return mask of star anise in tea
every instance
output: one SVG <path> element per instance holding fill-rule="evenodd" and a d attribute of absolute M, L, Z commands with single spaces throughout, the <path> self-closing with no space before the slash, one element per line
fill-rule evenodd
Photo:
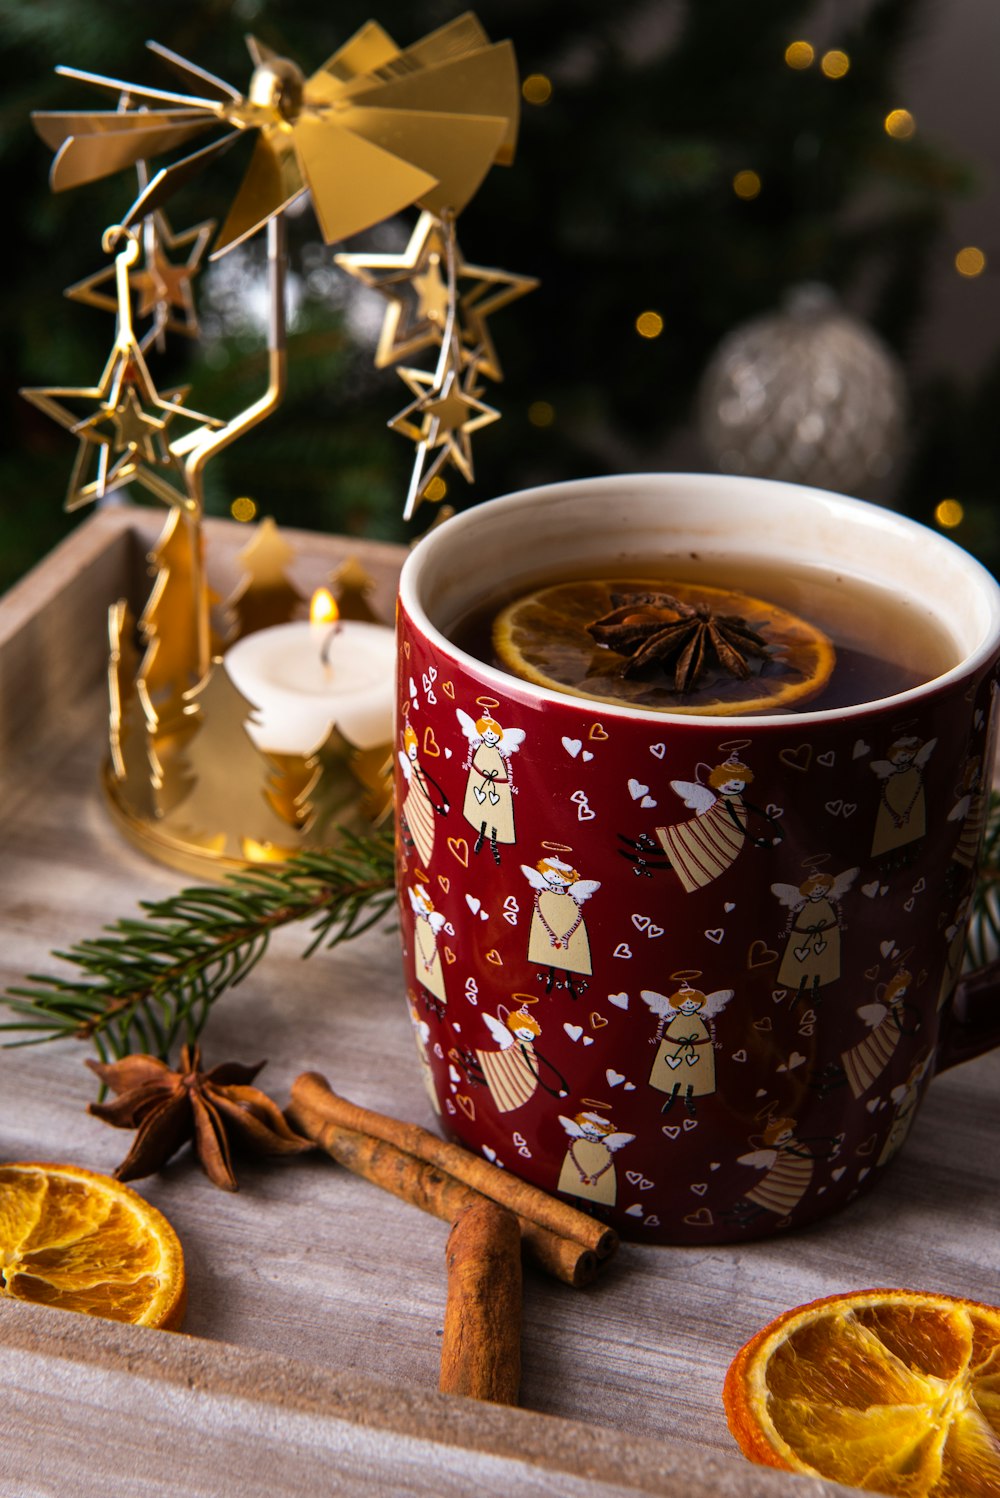
<path fill-rule="evenodd" d="M 110 1064 L 90 1060 L 86 1063 L 117 1096 L 110 1104 L 90 1103 L 87 1111 L 113 1126 L 137 1130 L 130 1152 L 113 1173 L 118 1180 L 127 1181 L 150 1175 L 161 1168 L 186 1142 L 191 1141 L 204 1171 L 215 1185 L 230 1192 L 238 1189 L 231 1158 L 230 1142 L 238 1142 L 259 1155 L 297 1154 L 315 1146 L 290 1128 L 278 1106 L 260 1090 L 250 1084 L 265 1064 L 247 1065 L 229 1061 L 202 1072 L 198 1046 L 181 1048 L 179 1070 L 175 1071 L 153 1056 L 136 1053 Z"/>
<path fill-rule="evenodd" d="M 622 676 L 632 676 L 649 667 L 673 668 L 674 689 L 679 695 L 693 690 L 712 666 L 745 681 L 751 674 L 750 658 L 765 660 L 771 655 L 766 640 L 740 616 L 714 613 L 706 603 L 686 604 L 664 591 L 630 594 L 611 594 L 615 609 L 587 626 L 594 640 L 627 657 L 621 669 Z"/>

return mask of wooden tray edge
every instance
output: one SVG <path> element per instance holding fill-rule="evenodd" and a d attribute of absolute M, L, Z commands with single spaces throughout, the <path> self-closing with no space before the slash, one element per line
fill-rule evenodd
<path fill-rule="evenodd" d="M 33 1357 L 55 1358 L 76 1368 L 76 1378 L 122 1372 L 212 1397 L 245 1400 L 263 1410 L 295 1412 L 331 1422 L 432 1443 L 460 1458 L 463 1453 L 485 1455 L 628 1491 L 663 1494 L 665 1498 L 771 1498 L 794 1490 L 806 1498 L 835 1498 L 850 1491 L 834 1484 L 787 1475 L 709 1454 L 692 1458 L 689 1445 L 679 1458 L 664 1444 L 588 1424 L 387 1383 L 351 1372 L 337 1372 L 291 1358 L 7 1300 L 0 1302 L 0 1369 L 5 1387 L 23 1387 Z"/>

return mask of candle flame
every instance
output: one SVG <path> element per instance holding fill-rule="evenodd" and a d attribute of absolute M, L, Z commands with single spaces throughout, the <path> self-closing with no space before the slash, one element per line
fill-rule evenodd
<path fill-rule="evenodd" d="M 339 618 L 339 610 L 335 599 L 328 589 L 321 587 L 314 592 L 310 605 L 310 622 L 314 624 L 332 623 Z"/>

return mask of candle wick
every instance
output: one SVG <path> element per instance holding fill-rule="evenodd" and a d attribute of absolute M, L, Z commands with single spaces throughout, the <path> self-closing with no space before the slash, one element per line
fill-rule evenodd
<path fill-rule="evenodd" d="M 320 659 L 322 664 L 325 668 L 329 668 L 330 663 L 329 658 L 329 652 L 332 646 L 333 641 L 340 631 L 340 621 L 338 620 L 333 624 L 324 641 L 320 654 Z"/>

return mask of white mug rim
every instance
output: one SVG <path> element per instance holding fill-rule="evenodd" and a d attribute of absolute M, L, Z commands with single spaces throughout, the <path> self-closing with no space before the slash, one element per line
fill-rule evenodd
<path fill-rule="evenodd" d="M 797 502 L 819 504 L 828 512 L 878 517 L 879 523 L 918 544 L 938 546 L 951 563 L 961 568 L 987 604 L 989 619 L 979 644 L 947 671 L 902 692 L 836 708 L 777 713 L 727 714 L 724 719 L 729 728 L 747 730 L 781 726 L 790 728 L 863 718 L 885 709 L 893 711 L 920 703 L 976 676 L 990 661 L 1000 645 L 1000 584 L 984 566 L 951 539 L 902 514 L 847 495 L 781 480 L 689 472 L 655 472 L 606 475 L 554 482 L 484 500 L 429 531 L 414 544 L 401 569 L 398 590 L 400 605 L 421 636 L 500 694 L 516 694 L 540 705 L 565 705 L 592 712 L 598 703 L 602 715 L 651 724 L 719 728 L 719 715 L 655 710 L 552 689 L 500 670 L 459 647 L 432 621 L 419 595 L 422 567 L 438 546 L 472 538 L 486 510 L 493 516 L 501 509 L 510 514 L 546 501 L 569 497 L 582 489 L 588 494 L 613 493 L 623 485 L 654 490 L 666 484 L 685 485 L 708 493 L 739 489 L 762 497 L 769 491 L 796 496 Z"/>

